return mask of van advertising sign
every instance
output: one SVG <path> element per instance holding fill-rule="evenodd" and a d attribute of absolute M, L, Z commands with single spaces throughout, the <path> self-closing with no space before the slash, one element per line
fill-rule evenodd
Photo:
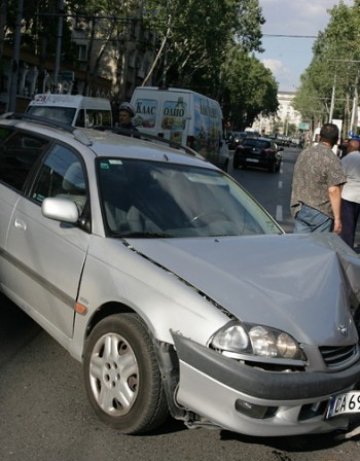
<path fill-rule="evenodd" d="M 139 128 L 154 128 L 156 123 L 156 119 L 157 109 L 158 104 L 157 100 L 151 99 L 137 99 L 135 104 L 136 110 L 136 114 L 134 118 L 134 125 Z"/>
<path fill-rule="evenodd" d="M 194 97 L 195 105 L 195 111 L 194 148 L 201 154 L 210 158 L 210 159 L 217 154 L 219 147 L 219 142 L 221 139 L 222 122 L 219 107 L 215 104 L 214 104 L 207 98 L 198 95 Z"/>
<path fill-rule="evenodd" d="M 182 135 L 185 128 L 186 122 L 186 104 L 180 96 L 177 101 L 165 101 L 163 106 L 163 110 L 161 122 L 161 128 L 165 130 L 170 130 L 170 140 L 180 143 L 182 142 Z"/>

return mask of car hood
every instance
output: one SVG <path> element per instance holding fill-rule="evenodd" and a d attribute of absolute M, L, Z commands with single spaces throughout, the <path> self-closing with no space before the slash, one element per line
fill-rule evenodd
<path fill-rule="evenodd" d="M 131 245 L 134 250 L 170 271 L 209 297 L 239 319 L 246 322 L 263 324 L 287 331 L 303 342 L 333 345 L 351 343 L 358 337 L 350 313 L 349 305 L 358 306 L 360 301 L 360 258 L 335 234 L 305 234 L 268 235 L 241 237 L 181 239 L 131 239 Z"/>

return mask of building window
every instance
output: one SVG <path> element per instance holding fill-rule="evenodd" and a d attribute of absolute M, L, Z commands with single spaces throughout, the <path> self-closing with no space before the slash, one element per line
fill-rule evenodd
<path fill-rule="evenodd" d="M 87 46 L 85 45 L 77 45 L 78 53 L 78 60 L 83 62 L 87 60 Z"/>

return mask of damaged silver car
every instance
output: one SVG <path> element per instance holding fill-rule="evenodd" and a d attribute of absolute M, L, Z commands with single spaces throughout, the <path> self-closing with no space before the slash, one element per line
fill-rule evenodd
<path fill-rule="evenodd" d="M 181 148 L 175 149 L 154 140 L 135 139 L 110 132 L 49 126 L 45 122 L 9 116 L 0 123 L 0 289 L 45 329 L 83 365 L 85 387 L 92 406 L 101 420 L 124 433 L 144 433 L 159 427 L 170 414 L 190 427 L 213 426 L 253 436 L 278 436 L 347 430 L 354 416 L 360 413 L 360 358 L 358 328 L 358 315 L 360 300 L 360 258 L 335 235 L 286 235 L 264 209 L 232 178 L 195 154 Z"/>

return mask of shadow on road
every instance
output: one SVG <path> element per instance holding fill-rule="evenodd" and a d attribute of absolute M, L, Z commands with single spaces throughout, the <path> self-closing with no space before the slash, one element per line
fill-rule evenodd
<path fill-rule="evenodd" d="M 42 332 L 42 329 L 26 314 L 1 293 L 0 294 L 0 368 L 23 348 L 39 334 Z"/>
<path fill-rule="evenodd" d="M 265 445 L 274 449 L 274 451 L 279 450 L 291 453 L 304 452 L 311 452 L 330 449 L 334 448 L 344 443 L 343 440 L 338 440 L 337 437 L 342 433 L 336 432 L 325 434 L 317 434 L 297 436 L 275 437 L 252 437 L 239 434 L 228 431 L 221 431 L 221 440 L 233 440 L 248 444 Z M 355 441 L 359 441 L 360 437 L 356 436 L 351 440 Z"/>

